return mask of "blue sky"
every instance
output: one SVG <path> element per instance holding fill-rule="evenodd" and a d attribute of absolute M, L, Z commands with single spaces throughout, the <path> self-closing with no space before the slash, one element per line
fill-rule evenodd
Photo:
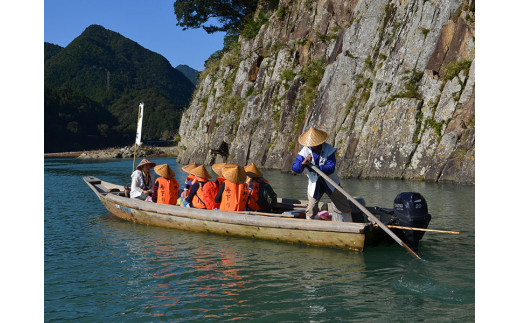
<path fill-rule="evenodd" d="M 181 27 L 176 26 L 177 21 L 173 9 L 174 0 L 44 0 L 44 41 L 65 47 L 91 24 L 97 24 L 116 32 L 165 57 L 174 67 L 180 64 L 185 64 L 200 71 L 203 67 L 204 61 L 214 52 L 222 48 L 224 33 L 207 34 L 202 28 L 183 31 Z"/>

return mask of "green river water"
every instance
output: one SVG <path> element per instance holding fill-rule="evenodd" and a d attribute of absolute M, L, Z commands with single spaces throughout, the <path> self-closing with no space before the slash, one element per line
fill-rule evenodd
<path fill-rule="evenodd" d="M 396 194 L 407 191 L 419 192 L 426 198 L 432 219 L 429 228 L 460 231 L 460 235 L 426 233 L 418 249 L 423 260 L 414 259 L 401 246 L 395 245 L 370 248 L 363 253 L 183 231 L 128 223 L 112 217 L 83 181 L 82 176 L 94 176 L 107 181 L 120 184 L 130 182 L 132 159 L 105 160 L 53 159 L 45 158 L 44 165 L 45 213 L 44 321 L 125 322 L 243 321 L 266 322 L 475 322 L 475 187 L 471 185 L 442 184 L 393 180 L 342 180 L 342 185 L 351 195 L 364 197 L 367 205 L 391 208 Z M 306 199 L 307 178 L 265 169 L 264 174 L 280 197 Z M 186 176 L 172 158 L 149 158 L 158 164 L 169 163 L 181 183 Z"/>

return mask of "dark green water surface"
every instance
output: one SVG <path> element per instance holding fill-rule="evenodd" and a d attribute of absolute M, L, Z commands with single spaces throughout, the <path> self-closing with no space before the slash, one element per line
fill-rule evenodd
<path fill-rule="evenodd" d="M 460 235 L 426 233 L 419 247 L 420 260 L 415 259 L 398 245 L 371 248 L 362 253 L 176 230 L 129 223 L 113 218 L 82 180 L 83 176 L 94 176 L 107 181 L 120 184 L 129 183 L 133 160 L 129 159 L 107 160 L 64 159 L 45 159 L 44 185 L 45 191 L 45 278 L 44 283 L 45 321 L 124 322 L 195 321 L 325 322 L 471 322 L 475 320 L 475 197 L 474 186 L 387 180 L 342 180 L 342 185 L 351 195 L 364 197 L 367 204 L 391 208 L 395 195 L 405 191 L 418 191 L 426 198 L 432 218 L 429 228 L 461 231 Z M 279 196 L 306 199 L 306 177 L 265 170 L 264 174 Z M 158 164 L 168 163 L 176 173 L 179 183 L 186 177 L 173 158 L 149 158 Z"/>

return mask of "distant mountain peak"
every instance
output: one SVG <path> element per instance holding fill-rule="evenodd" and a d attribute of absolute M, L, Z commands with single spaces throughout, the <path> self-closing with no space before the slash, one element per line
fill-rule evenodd
<path fill-rule="evenodd" d="M 195 86 L 198 84 L 198 77 L 199 71 L 196 70 L 187 65 L 181 64 L 176 67 L 175 68 L 185 75 Z"/>

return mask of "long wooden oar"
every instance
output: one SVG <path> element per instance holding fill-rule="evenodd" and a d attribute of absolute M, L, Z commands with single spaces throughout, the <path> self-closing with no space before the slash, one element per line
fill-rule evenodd
<path fill-rule="evenodd" d="M 420 231 L 431 232 L 443 233 L 452 234 L 460 234 L 460 232 L 452 231 L 441 230 L 431 229 L 420 228 L 408 227 L 393 225 L 387 225 L 387 227 L 392 228 L 406 230 Z"/>
<path fill-rule="evenodd" d="M 404 248 L 416 258 L 422 259 L 400 239 L 384 224 L 372 214 L 362 205 L 345 191 L 336 183 L 323 172 L 318 168 L 315 165 L 305 164 L 317 173 L 331 184 L 343 194 L 349 200 L 367 215 L 372 221 L 376 223 L 391 237 L 400 245 Z"/>

